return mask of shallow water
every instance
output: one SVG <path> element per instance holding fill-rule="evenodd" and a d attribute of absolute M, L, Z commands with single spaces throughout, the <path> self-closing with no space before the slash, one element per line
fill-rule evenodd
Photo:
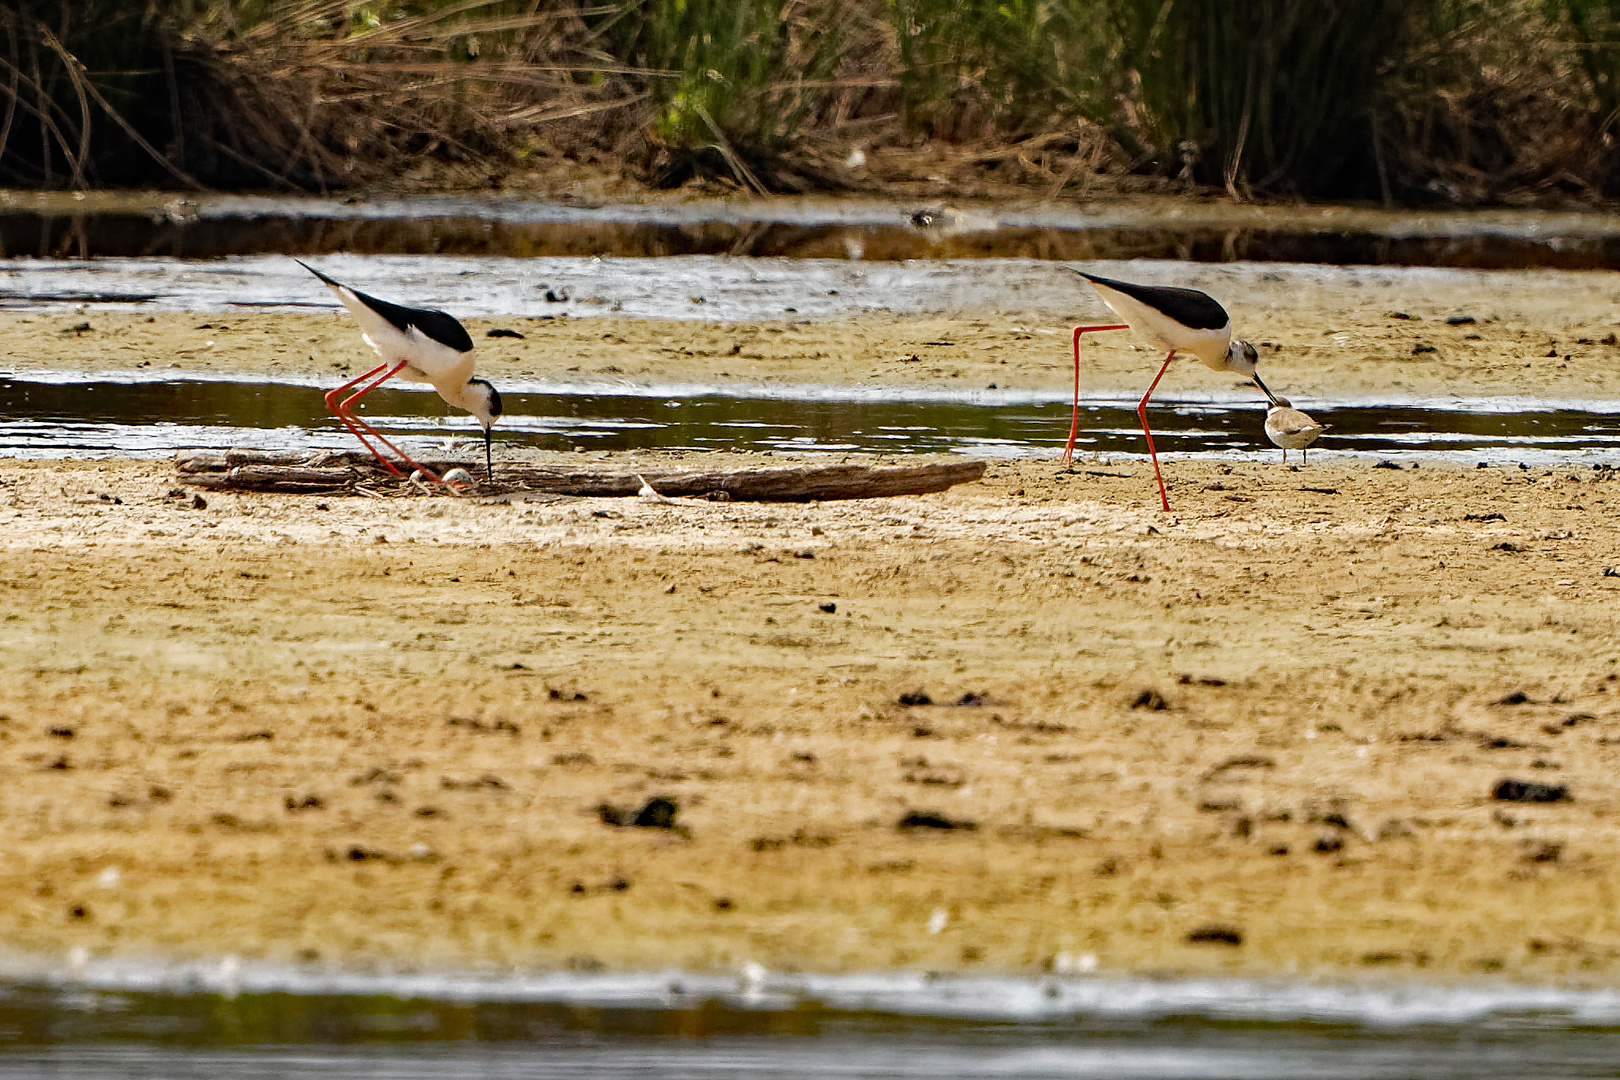
<path fill-rule="evenodd" d="M 341 280 L 360 283 L 373 294 L 452 312 L 459 317 L 585 317 L 613 314 L 642 318 L 789 322 L 850 317 L 873 311 L 1011 318 L 1062 325 L 1103 311 L 1091 290 L 1058 263 L 1028 258 L 937 259 L 879 263 L 820 258 L 626 257 L 366 256 L 326 255 L 312 263 Z M 262 255 L 203 260 L 170 258 L 0 259 L 0 310 L 27 312 L 95 311 L 225 313 L 247 309 L 340 311 L 338 301 L 290 256 Z M 1301 263 L 1237 263 L 1189 268 L 1176 262 L 1140 260 L 1110 267 L 1109 273 L 1150 283 L 1191 285 L 1226 297 L 1252 293 L 1257 282 L 1318 304 L 1352 288 L 1387 289 L 1413 303 L 1434 302 L 1450 307 L 1457 292 L 1501 291 L 1501 279 L 1475 270 L 1413 267 L 1338 267 Z"/>
<path fill-rule="evenodd" d="M 0 988 L 0 1076 L 292 1078 L 379 1077 L 443 1080 L 477 1077 L 609 1078 L 800 1077 L 1038 1078 L 1443 1080 L 1620 1076 L 1620 1002 L 1613 993 L 1503 985 L 1344 985 L 1225 979 L 966 977 L 922 975 L 785 976 L 756 969 L 738 976 L 685 974 L 485 976 L 360 974 L 218 962 L 177 967 L 69 959 L 74 972 L 27 976 Z"/>
<path fill-rule="evenodd" d="M 385 297 L 410 297 L 412 305 L 453 311 L 457 316 L 568 317 L 619 314 L 633 317 L 747 321 L 787 321 L 844 316 L 877 309 L 897 312 L 1033 310 L 1076 311 L 1087 309 L 1074 275 L 1054 266 L 1018 260 L 865 264 L 831 260 L 693 258 L 445 258 L 433 256 L 364 257 L 346 255 L 325 257 L 315 265 L 340 279 L 365 283 L 366 290 Z M 255 309 L 342 310 L 334 297 L 291 257 L 258 256 L 201 261 L 154 257 L 77 260 L 0 260 L 0 309 L 23 311 L 103 310 L 215 313 Z"/>
<path fill-rule="evenodd" d="M 1358 1037 L 1346 1032 L 1202 1031 L 1167 1025 L 1155 1031 L 1072 1034 L 968 1028 L 947 1032 L 875 1034 L 859 1030 L 772 1037 L 692 1034 L 649 1036 L 620 1033 L 532 1033 L 519 1042 L 456 1041 L 447 1045 L 327 1044 L 239 1045 L 230 1049 L 144 1045 L 74 1046 L 0 1054 L 0 1077 L 71 1077 L 75 1080 L 299 1080 L 336 1077 L 399 1080 L 474 1080 L 478 1078 L 541 1080 L 708 1080 L 721 1077 L 844 1080 L 867 1078 L 1070 1080 L 1526 1080 L 1530 1078 L 1614 1077 L 1620 1037 L 1610 1034 L 1493 1036 L 1487 1033 Z"/>
<path fill-rule="evenodd" d="M 796 389 L 796 393 L 689 387 L 575 387 L 519 383 L 503 386 L 506 413 L 498 428 L 498 445 L 554 450 L 739 450 L 805 453 L 956 453 L 996 457 L 1055 456 L 1067 440 L 1071 406 L 1062 396 L 989 390 L 955 395 Z M 129 377 L 121 380 L 56 375 L 0 378 L 0 457 L 166 456 L 179 449 L 248 446 L 270 449 L 348 448 L 353 440 L 324 408 L 322 388 L 310 383 Z M 1620 408 L 1548 402 L 1306 402 L 1299 403 L 1332 427 L 1313 452 L 1317 460 L 1370 457 L 1515 464 L 1620 463 Z M 1258 403 L 1227 397 L 1157 404 L 1150 413 L 1157 446 L 1166 455 L 1281 458 L 1262 433 L 1264 414 Z M 362 415 L 385 433 L 438 441 L 475 439 L 479 432 L 472 418 L 450 412 L 432 392 L 385 389 L 370 395 Z M 1077 450 L 1082 459 L 1141 455 L 1145 449 L 1133 398 L 1090 396 L 1082 405 Z"/>
<path fill-rule="evenodd" d="M 1620 218 L 1606 214 L 1506 211 L 1465 214 L 1320 207 L 1252 207 L 1151 200 L 1129 206 L 1040 206 L 985 209 L 827 199 L 703 200 L 586 205 L 497 196 L 391 199 L 133 195 L 38 195 L 0 192 L 0 255 L 45 257 L 166 256 L 201 258 L 280 252 L 510 256 L 622 256 L 729 255 L 886 261 L 947 258 L 1154 259 L 1509 268 L 1620 269 Z"/>

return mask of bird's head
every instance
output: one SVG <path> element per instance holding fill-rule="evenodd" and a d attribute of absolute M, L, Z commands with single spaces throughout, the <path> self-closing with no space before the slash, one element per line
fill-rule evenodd
<path fill-rule="evenodd" d="M 1252 376 L 1255 370 L 1258 360 L 1258 353 L 1253 345 L 1243 340 L 1234 338 L 1229 344 L 1227 360 L 1227 365 L 1229 369 L 1243 375 Z"/>
<path fill-rule="evenodd" d="M 1256 366 L 1259 358 L 1256 348 L 1246 341 L 1234 338 L 1229 345 L 1227 359 L 1227 368 L 1252 380 L 1271 403 L 1276 404 L 1279 399 L 1271 393 L 1256 373 Z"/>
<path fill-rule="evenodd" d="M 477 417 L 486 429 L 490 428 L 503 414 L 503 404 L 500 394 L 489 381 L 474 377 L 468 381 L 462 395 L 463 407 Z"/>
<path fill-rule="evenodd" d="M 1271 399 L 1270 408 L 1292 408 L 1291 400 L 1281 396 L 1276 396 Z"/>
<path fill-rule="evenodd" d="M 463 406 L 479 420 L 482 425 L 486 444 L 486 462 L 487 476 L 492 479 L 492 427 L 502 414 L 503 406 L 501 396 L 494 386 L 486 380 L 475 378 L 468 381 L 462 395 Z"/>

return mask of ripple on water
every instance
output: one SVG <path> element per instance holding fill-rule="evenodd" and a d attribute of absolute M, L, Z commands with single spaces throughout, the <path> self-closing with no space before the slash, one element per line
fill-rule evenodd
<path fill-rule="evenodd" d="M 1001 391 L 888 393 L 813 387 L 760 388 L 584 386 L 516 382 L 502 387 L 507 410 L 497 430 L 499 444 L 549 450 L 745 450 L 796 453 L 956 453 L 987 457 L 1056 456 L 1067 439 L 1070 406 L 1061 394 Z M 159 457 L 190 448 L 337 449 L 350 447 L 350 437 L 324 409 L 319 380 L 250 381 L 237 377 L 166 379 L 137 373 L 114 377 L 49 374 L 0 378 L 0 455 L 31 458 Z M 1517 400 L 1310 403 L 1300 399 L 1316 418 L 1333 426 L 1311 452 L 1316 460 L 1398 458 L 1503 464 L 1612 464 L 1620 461 L 1620 404 Z M 1268 460 L 1280 455 L 1263 436 L 1263 410 L 1238 394 L 1165 401 L 1152 412 L 1156 442 L 1166 455 Z M 479 438 L 475 420 L 449 410 L 432 392 L 389 388 L 372 394 L 367 419 L 385 432 L 444 445 Z M 1087 456 L 1134 457 L 1145 451 L 1132 396 L 1093 394 L 1083 402 L 1078 450 Z"/>
<path fill-rule="evenodd" d="M 775 973 L 751 964 L 738 974 L 369 972 L 220 960 L 171 964 L 77 955 L 66 965 L 55 959 L 9 957 L 0 967 L 0 1076 L 390 1077 L 459 1080 L 463 1077 L 903 1077 L 1202 1078 L 1208 1080 L 1302 1077 L 1348 1080 L 1610 1075 L 1620 1052 L 1620 995 L 1613 991 L 1495 984 L 1365 984 L 1224 978 L 1146 979 L 1100 974 L 1077 977 L 967 976 L 905 972 L 818 976 Z"/>

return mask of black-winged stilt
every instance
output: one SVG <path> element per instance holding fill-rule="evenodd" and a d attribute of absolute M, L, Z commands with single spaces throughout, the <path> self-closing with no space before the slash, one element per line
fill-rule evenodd
<path fill-rule="evenodd" d="M 1302 411 L 1293 408 L 1288 398 L 1274 397 L 1267 412 L 1264 428 L 1271 442 L 1283 450 L 1283 462 L 1287 463 L 1287 450 L 1292 449 L 1300 450 L 1303 459 L 1308 462 L 1307 449 L 1329 425 L 1319 423 Z"/>
<path fill-rule="evenodd" d="M 1062 460 L 1071 464 L 1078 430 L 1080 335 L 1090 332 L 1131 329 L 1154 346 L 1169 351 L 1160 369 L 1136 408 L 1143 428 L 1159 488 L 1163 511 L 1170 509 L 1145 409 L 1152 393 L 1177 352 L 1189 352 L 1213 370 L 1235 372 L 1253 380 L 1270 401 L 1276 400 L 1254 371 L 1258 357 L 1253 345 L 1231 336 L 1230 316 L 1218 302 L 1203 292 L 1187 288 L 1146 286 L 1101 277 L 1070 267 L 1093 286 L 1107 306 L 1126 321 L 1120 324 L 1076 327 L 1074 331 L 1074 405 L 1070 435 Z"/>
<path fill-rule="evenodd" d="M 460 321 L 442 311 L 406 307 L 368 296 L 295 259 L 331 289 L 361 325 L 363 339 L 373 348 L 383 363 L 324 395 L 327 407 L 389 471 L 399 475 L 400 471 L 367 440 L 368 435 L 436 482 L 441 478 L 415 461 L 353 413 L 351 405 L 393 376 L 431 384 L 446 403 L 472 413 L 482 424 L 486 446 L 486 470 L 492 478 L 492 426 L 502 413 L 502 398 L 490 382 L 474 377 L 475 345 Z M 344 398 L 350 387 L 373 380 Z"/>

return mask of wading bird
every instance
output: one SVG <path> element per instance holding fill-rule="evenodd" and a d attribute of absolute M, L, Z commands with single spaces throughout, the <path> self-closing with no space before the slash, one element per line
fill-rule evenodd
<path fill-rule="evenodd" d="M 401 471 L 367 440 L 369 436 L 435 482 L 441 478 L 415 461 L 352 412 L 354 403 L 393 376 L 431 384 L 446 403 L 471 413 L 481 422 L 486 445 L 486 474 L 492 479 L 492 426 L 502 413 L 502 398 L 490 382 L 474 377 L 475 345 L 460 321 L 442 311 L 404 307 L 364 294 L 299 261 L 302 266 L 331 288 L 361 326 L 363 339 L 378 355 L 383 363 L 324 395 L 327 407 L 389 471 L 399 476 Z M 366 383 L 345 398 L 345 393 L 360 383 Z"/>
<path fill-rule="evenodd" d="M 1137 408 L 1151 457 L 1164 511 L 1171 510 L 1147 419 L 1147 403 L 1168 366 L 1179 352 L 1188 352 L 1216 371 L 1230 371 L 1251 379 L 1271 402 L 1276 400 L 1256 374 L 1257 352 L 1251 344 L 1231 336 L 1230 318 L 1222 306 L 1206 293 L 1188 288 L 1147 286 L 1105 278 L 1069 268 L 1090 283 L 1107 306 L 1126 321 L 1119 324 L 1076 327 L 1073 333 L 1074 359 L 1074 405 L 1070 436 L 1061 461 L 1071 464 L 1078 430 L 1080 335 L 1090 332 L 1131 329 L 1150 344 L 1169 352 Z"/>
<path fill-rule="evenodd" d="M 1302 411 L 1292 408 L 1290 400 L 1283 397 L 1274 397 L 1267 413 L 1264 428 L 1271 442 L 1283 450 L 1283 462 L 1287 463 L 1287 450 L 1298 449 L 1308 464 L 1307 449 L 1329 425 L 1321 424 Z"/>

